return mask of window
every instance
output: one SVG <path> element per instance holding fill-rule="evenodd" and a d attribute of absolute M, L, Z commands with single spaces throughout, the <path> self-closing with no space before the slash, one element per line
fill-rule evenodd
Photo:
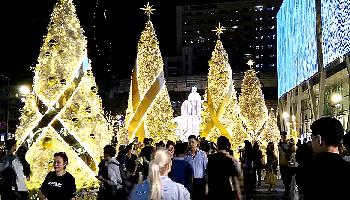
<path fill-rule="evenodd" d="M 261 57 L 258 55 L 255 57 L 258 59 Z"/>
<path fill-rule="evenodd" d="M 256 49 L 259 49 L 259 46 L 256 46 Z"/>

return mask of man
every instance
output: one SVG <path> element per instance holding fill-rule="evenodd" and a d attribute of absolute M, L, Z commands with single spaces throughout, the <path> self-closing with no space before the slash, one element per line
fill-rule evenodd
<path fill-rule="evenodd" d="M 29 198 L 29 194 L 26 186 L 23 166 L 21 162 L 18 157 L 14 154 L 17 148 L 17 141 L 14 139 L 9 139 L 5 144 L 6 151 L 6 155 L 0 163 L 0 170 L 1 174 L 4 179 L 3 185 L 1 188 L 1 199 L 6 200 L 19 199 L 23 200 Z"/>
<path fill-rule="evenodd" d="M 193 176 L 193 171 L 192 167 L 189 162 L 185 160 L 186 147 L 184 143 L 177 143 L 175 147 L 175 156 L 173 159 L 171 173 L 170 171 L 169 176 L 172 180 L 185 186 L 185 187 L 191 194 L 192 190 Z"/>
<path fill-rule="evenodd" d="M 279 160 L 281 177 L 284 185 L 285 189 L 283 197 L 284 199 L 288 199 L 291 187 L 292 175 L 291 169 L 289 166 L 292 156 L 293 152 L 295 152 L 295 148 L 287 139 L 287 133 L 288 132 L 284 131 L 281 134 L 281 140 L 278 146 L 279 152 Z"/>
<path fill-rule="evenodd" d="M 314 154 L 315 152 L 315 157 L 307 169 L 305 187 L 305 200 L 324 200 L 335 199 L 340 200 L 345 199 L 349 199 L 349 188 L 347 183 L 350 179 L 350 163 L 346 162 L 339 154 L 339 146 L 343 137 L 344 131 L 342 125 L 337 119 L 329 117 L 324 117 L 317 120 L 311 125 L 312 135 L 312 139 L 311 143 Z"/>
<path fill-rule="evenodd" d="M 102 182 L 101 186 L 98 199 L 124 199 L 126 198 L 126 194 L 124 194 L 123 187 L 123 181 L 120 169 L 120 163 L 116 160 L 115 155 L 116 155 L 116 151 L 114 147 L 110 145 L 106 145 L 103 150 L 104 150 L 104 164 L 106 168 L 105 169 L 101 168 L 100 169 L 98 179 Z"/>
<path fill-rule="evenodd" d="M 198 142 L 199 144 L 197 137 L 194 135 L 190 135 L 188 138 L 188 142 L 190 150 L 186 156 L 186 160 L 191 164 L 193 171 L 194 176 L 193 183 L 193 189 L 192 200 L 201 200 L 205 199 L 205 187 L 206 183 L 205 178 L 205 171 L 207 164 L 208 161 L 206 153 L 203 151 L 198 149 Z"/>
<path fill-rule="evenodd" d="M 141 151 L 140 156 L 142 158 L 143 164 L 142 162 L 143 167 L 142 169 L 143 173 L 142 173 L 144 181 L 148 176 L 149 165 L 150 161 L 151 161 L 154 150 L 155 149 L 151 146 L 151 142 L 152 142 L 150 138 L 144 138 L 143 143 L 144 143 L 144 147 Z"/>
<path fill-rule="evenodd" d="M 207 167 L 208 187 L 208 200 L 217 200 L 215 199 L 226 200 L 241 199 L 240 186 L 238 177 L 240 173 L 236 166 L 235 159 L 231 156 L 230 156 L 229 152 L 231 145 L 228 138 L 224 136 L 220 136 L 217 140 L 218 152 L 209 156 L 209 159 Z"/>

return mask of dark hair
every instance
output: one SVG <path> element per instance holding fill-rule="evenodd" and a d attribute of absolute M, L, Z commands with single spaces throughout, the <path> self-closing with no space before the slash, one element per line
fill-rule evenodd
<path fill-rule="evenodd" d="M 58 152 L 54 154 L 54 157 L 61 157 L 63 159 L 64 163 L 66 163 L 67 166 L 68 164 L 68 157 L 65 152 Z M 63 168 L 66 169 L 66 166 Z"/>
<path fill-rule="evenodd" d="M 166 148 L 167 148 L 171 145 L 174 146 L 174 142 L 169 140 L 168 140 L 166 144 Z"/>
<path fill-rule="evenodd" d="M 185 154 L 186 150 L 186 147 L 184 143 L 177 143 L 175 146 L 175 153 L 174 151 L 175 155 L 184 154 Z"/>
<path fill-rule="evenodd" d="M 5 146 L 6 150 L 10 150 L 17 142 L 16 140 L 12 138 L 12 139 L 7 140 L 5 144 Z"/>
<path fill-rule="evenodd" d="M 198 138 L 194 135 L 190 135 L 188 138 L 188 140 L 192 139 L 196 139 L 194 140 L 198 141 Z"/>
<path fill-rule="evenodd" d="M 347 151 L 350 151 L 350 130 L 348 133 L 344 135 L 343 140 L 343 144 Z"/>
<path fill-rule="evenodd" d="M 286 136 L 287 134 L 287 132 L 286 131 L 282 131 L 281 134 L 281 136 Z"/>
<path fill-rule="evenodd" d="M 326 146 L 339 146 L 340 144 L 344 134 L 344 130 L 342 125 L 339 120 L 336 119 L 331 117 L 323 117 L 313 122 L 311 126 L 312 134 L 313 135 L 320 135 Z"/>
<path fill-rule="evenodd" d="M 219 150 L 229 150 L 231 146 L 230 142 L 228 138 L 224 136 L 219 136 L 217 140 L 217 145 Z"/>
<path fill-rule="evenodd" d="M 118 151 L 123 151 L 121 150 L 125 149 L 125 145 L 120 145 L 118 149 L 120 150 Z"/>
<path fill-rule="evenodd" d="M 114 157 L 116 154 L 116 149 L 111 145 L 106 145 L 104 148 L 104 154 L 106 154 L 112 157 Z"/>
<path fill-rule="evenodd" d="M 151 139 L 147 138 L 145 138 L 144 137 L 143 142 L 145 145 L 149 145 L 151 143 Z"/>

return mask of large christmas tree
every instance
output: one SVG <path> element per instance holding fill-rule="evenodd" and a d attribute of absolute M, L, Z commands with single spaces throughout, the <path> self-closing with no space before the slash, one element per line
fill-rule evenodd
<path fill-rule="evenodd" d="M 150 15 L 154 9 L 148 3 L 143 9 L 148 16 L 148 19 L 142 32 L 138 43 L 136 64 L 132 74 L 132 78 L 125 123 L 129 136 L 129 140 L 135 137 L 141 138 L 150 137 L 154 139 L 154 141 L 167 141 L 168 139 L 173 140 L 175 139 L 175 124 L 173 120 L 173 112 L 167 89 L 165 84 L 164 75 L 163 62 L 158 42 L 152 22 L 150 20 Z"/>
<path fill-rule="evenodd" d="M 239 104 L 240 108 L 241 118 L 252 140 L 257 140 L 261 129 L 268 117 L 268 110 L 265 104 L 264 96 L 261 89 L 261 85 L 259 80 L 256 74 L 256 71 L 252 68 L 245 72 L 244 78 L 242 83 L 241 92 L 239 99 Z M 254 63 L 249 63 L 250 66 Z"/>
<path fill-rule="evenodd" d="M 216 45 L 212 53 L 212 57 L 209 61 L 208 85 L 205 96 L 204 110 L 203 110 L 201 127 L 201 136 L 214 141 L 221 135 L 223 135 L 229 138 L 233 141 L 235 148 L 246 138 L 245 133 L 243 128 L 240 123 L 239 116 L 239 111 L 236 94 L 232 77 L 232 71 L 228 60 L 228 56 L 220 39 L 220 35 L 226 29 L 220 25 L 213 31 L 217 31 L 218 39 Z"/>
<path fill-rule="evenodd" d="M 87 42 L 75 12 L 75 8 L 71 0 L 60 0 L 54 7 L 47 33 L 40 51 L 37 64 L 34 69 L 33 91 L 27 97 L 20 119 L 20 123 L 16 131 L 16 137 L 20 145 L 28 147 L 27 158 L 31 166 L 32 175 L 28 185 L 31 189 L 39 187 L 47 173 L 52 170 L 53 153 L 58 152 L 66 152 L 69 158 L 67 169 L 75 178 L 78 188 L 95 187 L 98 183 L 96 177 L 97 167 L 104 145 L 110 143 L 113 133 L 104 117 L 101 100 L 97 94 L 97 88 L 88 57 L 86 48 Z"/>

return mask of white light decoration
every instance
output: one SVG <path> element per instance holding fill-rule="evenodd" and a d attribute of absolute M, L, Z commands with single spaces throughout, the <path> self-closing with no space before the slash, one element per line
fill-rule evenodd
<path fill-rule="evenodd" d="M 177 136 L 183 141 L 187 141 L 188 136 L 190 135 L 194 135 L 198 136 L 199 134 L 199 128 L 201 120 L 202 105 L 203 101 L 201 97 L 197 92 L 197 88 L 194 86 L 192 89 L 191 93 L 189 94 L 188 99 L 184 101 L 181 107 L 181 116 L 176 117 L 174 120 L 177 125 L 176 132 Z"/>

